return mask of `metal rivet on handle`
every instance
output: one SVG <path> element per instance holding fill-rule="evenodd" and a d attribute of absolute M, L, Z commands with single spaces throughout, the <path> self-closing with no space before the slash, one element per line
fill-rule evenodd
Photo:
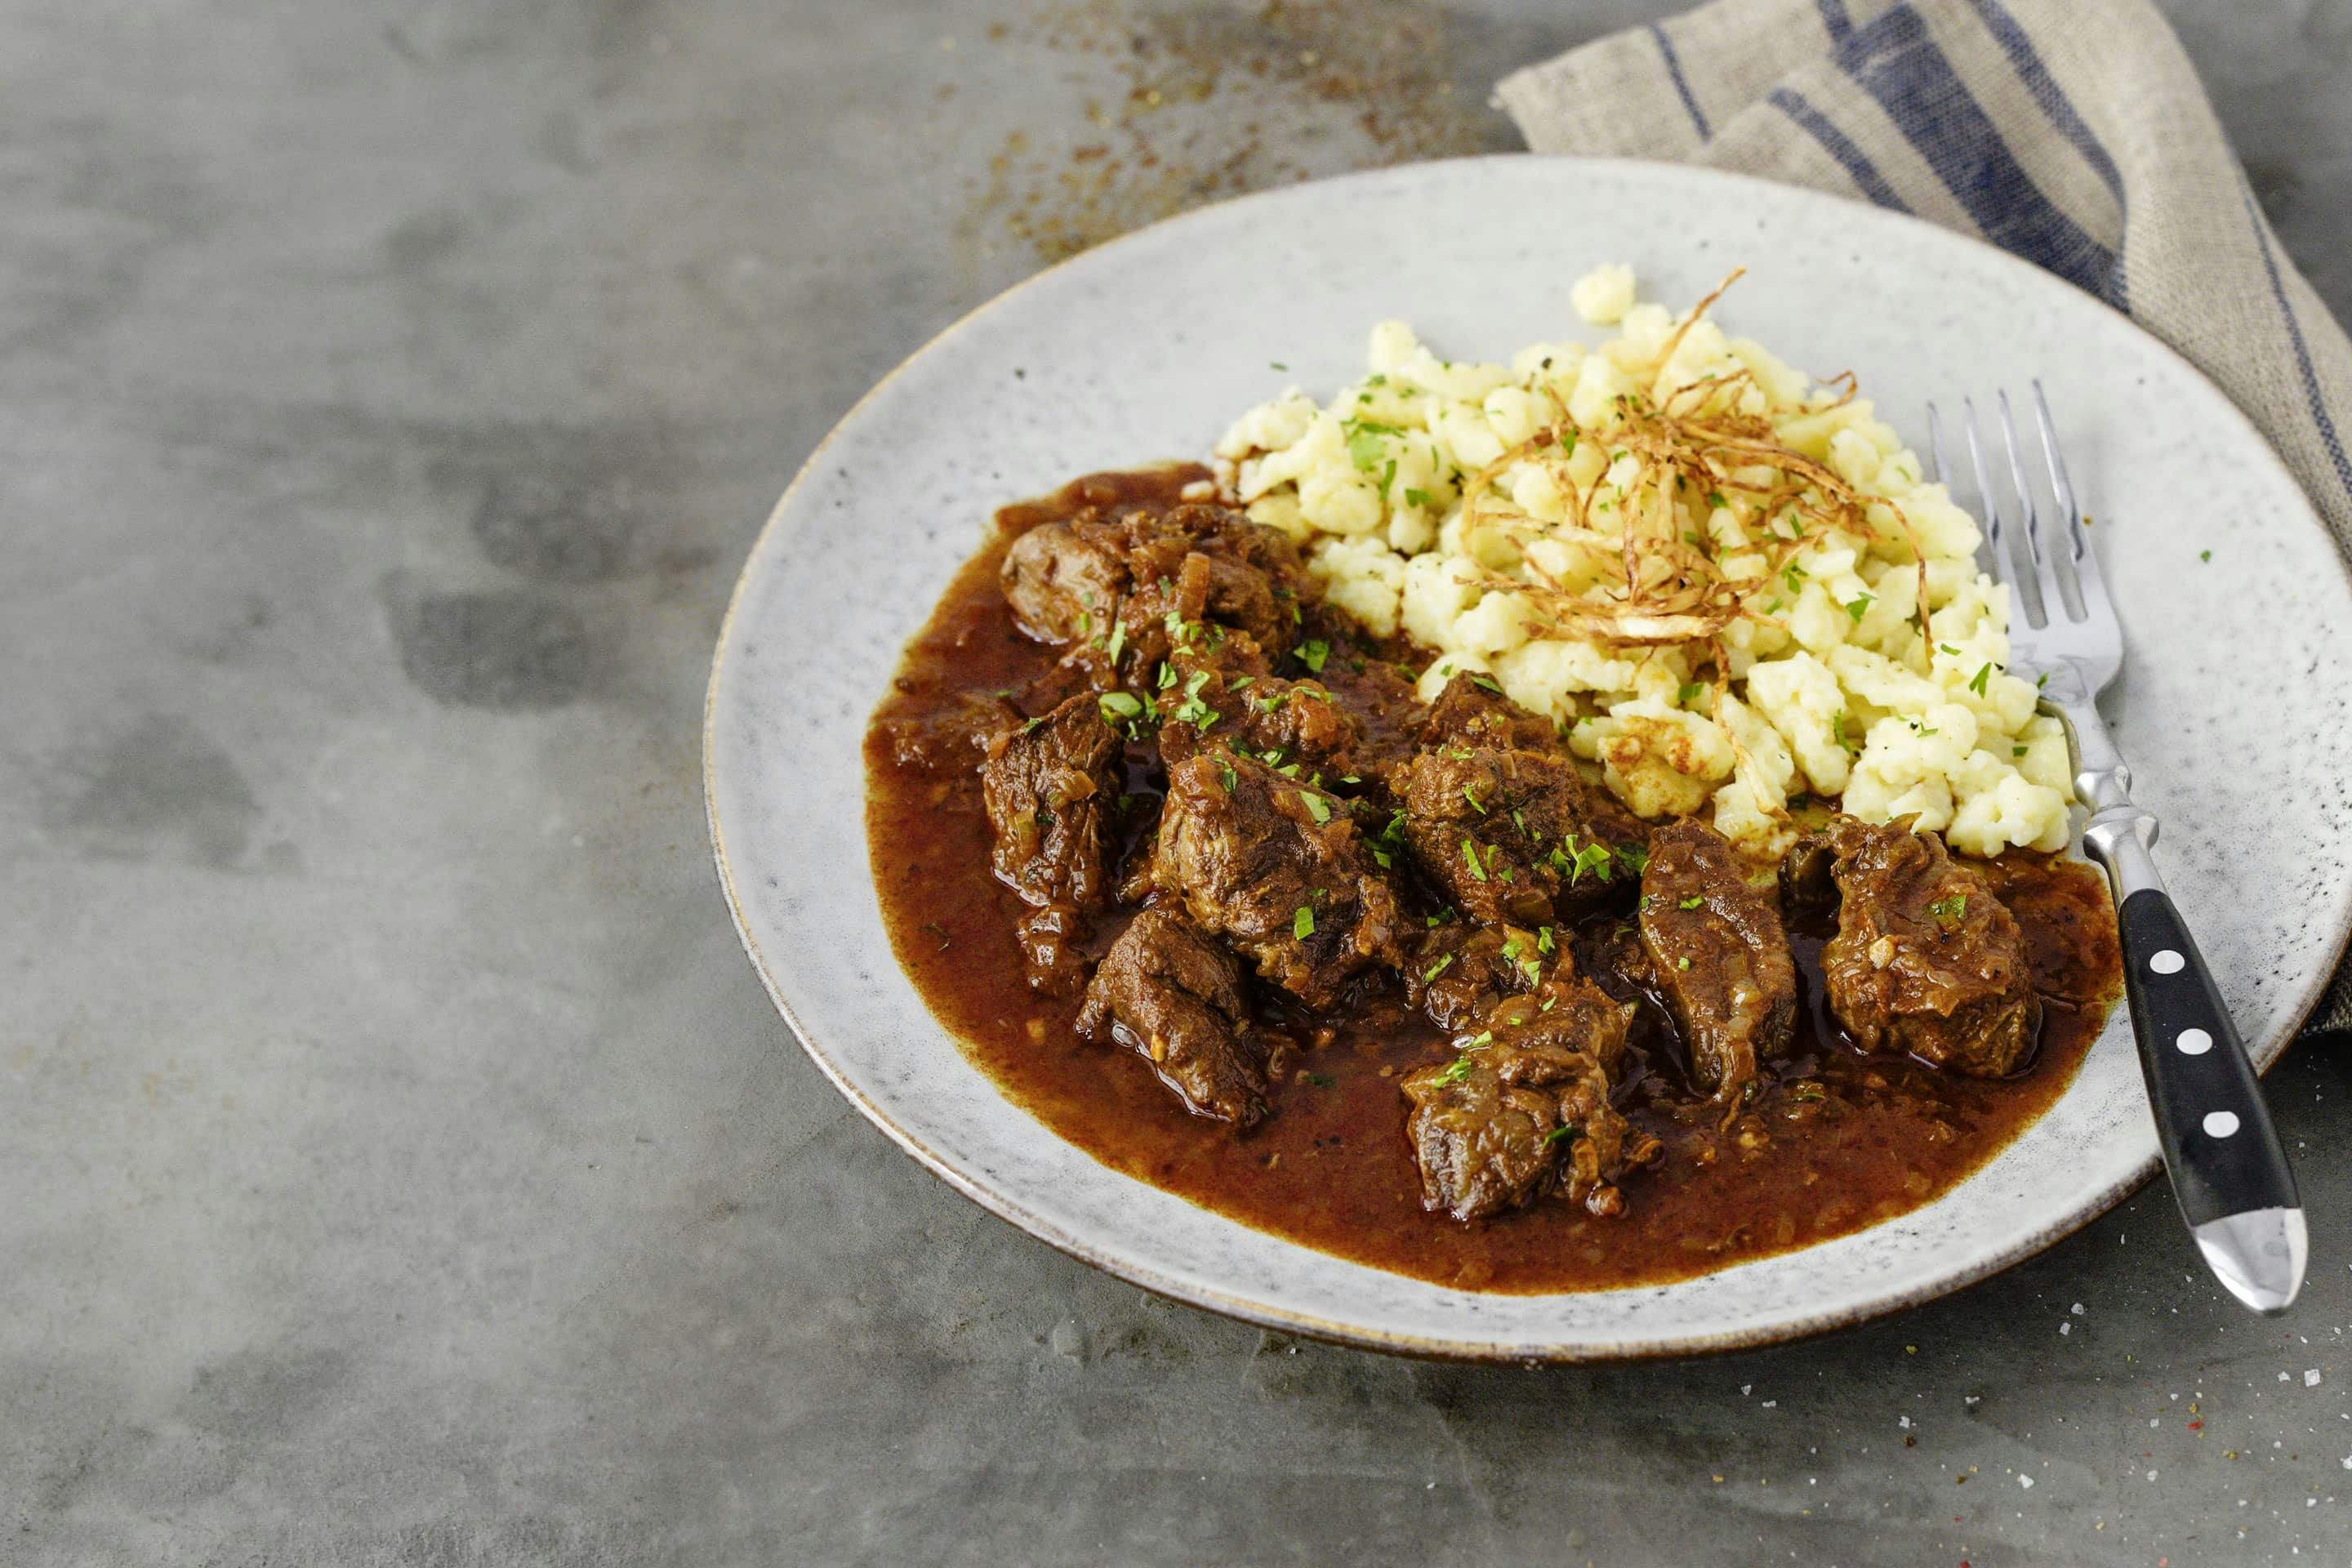
<path fill-rule="evenodd" d="M 2209 1113 L 2202 1119 L 2202 1127 L 2207 1135 L 2218 1139 L 2230 1137 L 2237 1131 L 2240 1126 L 2240 1119 L 2233 1111 L 2217 1110 Z"/>
<path fill-rule="evenodd" d="M 2182 1031 L 2176 1040 L 2177 1047 L 2184 1055 L 2200 1056 L 2210 1050 L 2213 1044 L 2213 1038 L 2208 1032 L 2195 1027 Z"/>
<path fill-rule="evenodd" d="M 2185 960 L 2181 952 L 2169 949 L 2163 949 L 2152 955 L 2148 962 L 2149 969 L 2158 974 L 2170 974 L 2179 973 L 2185 966 Z"/>

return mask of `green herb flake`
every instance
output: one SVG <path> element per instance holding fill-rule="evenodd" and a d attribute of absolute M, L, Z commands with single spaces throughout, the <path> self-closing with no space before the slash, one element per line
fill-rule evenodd
<path fill-rule="evenodd" d="M 1679 688 L 1677 698 L 1678 703 L 1686 705 L 1696 701 L 1706 693 L 1707 688 L 1703 682 L 1688 682 Z"/>
<path fill-rule="evenodd" d="M 1565 1124 L 1548 1133 L 1543 1141 L 1543 1146 L 1548 1147 L 1565 1139 L 1574 1139 L 1582 1135 L 1583 1130 L 1580 1125 Z"/>
<path fill-rule="evenodd" d="M 1958 894 L 1929 903 L 1928 912 L 1942 925 L 1948 928 L 1955 926 L 1964 917 L 1968 901 L 1966 894 Z"/>
<path fill-rule="evenodd" d="M 1685 910 L 1693 910 L 1702 907 L 1704 900 L 1703 895 L 1694 895 L 1679 900 L 1676 908 Z"/>
<path fill-rule="evenodd" d="M 1424 972 L 1423 977 L 1424 984 L 1433 983 L 1453 963 L 1455 955 L 1452 953 L 1446 953 L 1440 958 L 1437 963 Z"/>
<path fill-rule="evenodd" d="M 1322 795 L 1302 792 L 1300 796 L 1309 815 L 1318 825 L 1327 824 L 1330 820 L 1331 812 L 1328 805 Z"/>
<path fill-rule="evenodd" d="M 2212 552 L 2209 549 L 2200 551 L 2200 562 L 2210 563 L 2212 557 Z"/>
<path fill-rule="evenodd" d="M 1844 608 L 1854 623 L 1858 625 L 1862 621 L 1871 604 L 1874 602 L 1874 595 L 1864 595 L 1844 605 Z"/>
<path fill-rule="evenodd" d="M 1292 650 L 1310 672 L 1320 675 L 1331 652 L 1328 642 L 1319 639 L 1309 639 L 1298 645 Z"/>
<path fill-rule="evenodd" d="M 1122 720 L 1130 720 L 1139 717 L 1143 710 L 1143 705 L 1138 698 L 1123 689 L 1102 694 L 1098 700 L 1098 705 L 1106 722 L 1116 723 Z"/>
<path fill-rule="evenodd" d="M 1269 362 L 1270 368 L 1277 372 L 1287 373 L 1289 366 L 1282 362 Z"/>
<path fill-rule="evenodd" d="M 1677 961 L 1677 968 L 1681 971 L 1687 971 L 1691 966 L 1691 961 L 1689 957 L 1684 956 Z"/>
<path fill-rule="evenodd" d="M 1415 488 L 1407 488 L 1403 493 L 1406 503 L 1416 508 L 1426 509 L 1432 505 L 1432 496 L 1425 490 Z"/>
<path fill-rule="evenodd" d="M 1486 814 L 1486 809 L 1476 798 L 1468 785 L 1464 785 L 1461 792 L 1465 799 L 1473 809 L 1483 816 Z"/>
<path fill-rule="evenodd" d="M 2017 743 L 2012 745 L 2012 757 L 2022 757 L 2026 755 L 2029 749 L 2027 745 L 2022 743 Z"/>
<path fill-rule="evenodd" d="M 1487 874 L 1480 860 L 1477 847 L 1473 839 L 1465 837 L 1463 841 L 1463 850 L 1472 874 L 1482 883 L 1487 880 Z"/>
<path fill-rule="evenodd" d="M 1549 954 L 1556 950 L 1552 926 L 1548 925 L 1538 927 L 1538 951 Z"/>
<path fill-rule="evenodd" d="M 1992 665 L 1989 661 L 1981 666 L 1969 682 L 1969 689 L 1980 696 L 1985 696 Z"/>
<path fill-rule="evenodd" d="M 1296 910 L 1293 925 L 1294 938 L 1303 941 L 1312 935 L 1317 928 L 1312 906 L 1303 905 Z"/>

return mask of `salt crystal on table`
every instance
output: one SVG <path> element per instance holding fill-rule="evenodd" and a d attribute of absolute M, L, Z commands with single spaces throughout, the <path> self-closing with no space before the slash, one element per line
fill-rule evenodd
<path fill-rule="evenodd" d="M 2071 1331 L 2071 1321 L 2062 1321 L 2058 1331 L 2062 1336 L 2069 1334 Z"/>
<path fill-rule="evenodd" d="M 1906 1415 L 1898 1417 L 1898 1426 L 1903 1429 L 1909 1429 L 1912 1424 L 1910 1418 Z"/>
<path fill-rule="evenodd" d="M 2084 1304 L 2078 1301 L 2073 1304 L 2070 1310 L 2073 1315 L 2084 1315 L 2086 1310 Z"/>
<path fill-rule="evenodd" d="M 2158 1472 L 2154 1468 L 2146 1472 L 2146 1479 L 2150 1482 L 2156 1481 L 2158 1476 Z"/>
<path fill-rule="evenodd" d="M 2021 1474 L 2018 1478 L 2021 1488 L 2030 1489 L 2034 1484 L 2033 1479 L 2029 1476 Z"/>
<path fill-rule="evenodd" d="M 2321 1385 L 2323 1379 L 2322 1372 L 2317 1369 L 2306 1369 L 2303 1375 L 2304 1383 L 2306 1387 Z"/>

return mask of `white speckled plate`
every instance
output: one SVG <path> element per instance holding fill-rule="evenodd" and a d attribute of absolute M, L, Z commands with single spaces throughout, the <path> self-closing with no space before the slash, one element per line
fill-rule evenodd
<path fill-rule="evenodd" d="M 2268 1065 L 2316 999 L 2352 921 L 2342 672 L 2352 666 L 2352 590 L 2305 496 L 2250 426 L 2200 374 L 2119 315 L 2020 260 L 1905 216 L 1716 173 L 1627 163 L 1507 157 L 1417 165 L 1282 190 L 1202 210 L 1108 244 L 1003 295 L 929 344 L 871 393 L 819 448 L 778 507 L 747 564 L 717 652 L 706 726 L 708 802 L 719 870 L 746 947 L 778 1005 L 826 1076 L 892 1139 L 973 1199 L 1057 1247 L 1163 1293 L 1255 1321 L 1387 1350 L 1508 1360 L 1633 1357 L 1756 1344 L 1858 1321 L 1952 1289 L 2032 1253 L 2100 1213 L 2156 1169 L 2156 1142 L 2121 1008 L 2062 1102 L 1973 1178 L 1932 1205 L 1850 1237 L 1666 1287 L 1541 1297 L 1465 1293 L 1339 1260 L 1238 1225 L 1097 1164 L 1004 1099 L 943 1034 L 891 959 L 868 876 L 862 823 L 861 733 L 901 650 L 997 507 L 1091 470 L 1203 455 L 1231 417 L 1294 380 L 1324 395 L 1356 374 L 1373 321 L 1405 317 L 1443 353 L 1495 359 L 1538 337 L 1594 335 L 1569 310 L 1570 282 L 1598 262 L 1632 261 L 1649 298 L 1686 306 L 1738 263 L 1750 268 L 1717 318 L 1819 374 L 1846 369 L 1916 446 L 1924 400 L 2044 379 L 2130 639 L 2126 673 L 2107 709 L 2165 833 L 2160 860 L 2261 1064 Z"/>

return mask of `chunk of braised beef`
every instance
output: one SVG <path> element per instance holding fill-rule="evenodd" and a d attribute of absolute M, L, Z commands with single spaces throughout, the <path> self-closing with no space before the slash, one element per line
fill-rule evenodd
<path fill-rule="evenodd" d="M 1619 900 L 1630 883 L 1647 831 L 1581 777 L 1567 756 L 1552 752 L 1449 743 L 1423 752 L 1391 778 L 1402 797 L 1404 839 L 1421 870 L 1442 888 L 1449 900 L 1481 922 L 1536 926 L 1572 917 Z"/>
<path fill-rule="evenodd" d="M 1654 980 L 1686 1041 L 1696 1087 L 1729 1106 L 1740 1103 L 1758 1079 L 1758 1062 L 1784 1054 L 1792 1034 L 1797 992 L 1795 968 L 1775 897 L 1749 882 L 1732 846 L 1716 829 L 1688 818 L 1660 826 L 1651 836 L 1638 923 Z"/>
<path fill-rule="evenodd" d="M 1236 631 L 1221 639 L 1197 638 L 1177 641 L 1165 660 L 1169 675 L 1160 695 L 1162 757 L 1171 765 L 1218 743 L 1251 753 L 1276 767 L 1297 766 L 1299 776 L 1336 781 L 1352 772 L 1352 750 L 1362 735 L 1362 723 L 1318 680 L 1287 679 L 1266 673 L 1271 665 L 1255 639 Z"/>
<path fill-rule="evenodd" d="M 1555 975 L 1532 994 L 1499 1001 L 1480 1019 L 1478 1030 L 1457 1036 L 1453 1059 L 1410 1072 L 1401 1082 L 1409 1109 L 1408 1132 L 1422 1179 L 1423 1208 L 1465 1221 L 1487 1217 L 1524 1205 L 1555 1190 L 1602 1217 L 1622 1212 L 1623 1199 L 1617 1184 L 1629 1170 L 1655 1159 L 1662 1150 L 1654 1139 L 1630 1128 L 1610 1103 L 1611 1076 L 1621 1058 L 1633 1011 L 1581 981 Z"/>
<path fill-rule="evenodd" d="M 1254 961 L 1262 975 L 1316 1009 L 1335 1005 L 1350 979 L 1372 966 L 1402 963 L 1402 917 L 1395 897 L 1342 798 L 1280 773 L 1259 760 L 1221 750 L 1202 752 L 1171 766 L 1151 873 L 1157 888 L 1181 900 L 1193 921 L 1222 936 Z"/>
<path fill-rule="evenodd" d="M 1129 590 L 1130 532 L 1122 525 L 1089 516 L 1040 524 L 1017 537 L 1008 548 L 999 574 L 1003 590 L 1018 625 L 1030 636 L 1049 643 L 1066 644 L 1109 629 L 1109 618 Z"/>
<path fill-rule="evenodd" d="M 1421 716 L 1420 733 L 1423 745 L 1468 744 L 1538 750 L 1558 748 L 1559 734 L 1553 721 L 1521 708 L 1508 698 L 1491 676 L 1466 672 L 1454 674 Z"/>
<path fill-rule="evenodd" d="M 1118 1044 L 1144 1057 L 1160 1079 L 1197 1115 L 1246 1128 L 1267 1113 L 1265 1052 L 1251 1032 L 1241 963 L 1232 952 L 1181 917 L 1161 907 L 1140 912 L 1105 956 L 1087 988 L 1076 1027 L 1088 1039 Z"/>
<path fill-rule="evenodd" d="M 1159 514 L 1135 510 L 1112 520 L 1095 513 L 1031 528 L 1010 544 L 1000 574 L 1003 591 L 1022 629 L 1041 640 L 1099 651 L 1108 662 L 1129 670 L 1149 669 L 1163 655 L 1176 626 L 1207 621 L 1246 632 L 1268 647 L 1279 646 L 1297 623 L 1307 583 L 1295 547 L 1285 535 L 1220 506 L 1185 504 Z"/>
<path fill-rule="evenodd" d="M 1075 945 L 1084 935 L 1084 912 L 1102 907 L 1107 896 L 1107 851 L 1118 790 L 1119 741 L 1092 696 L 1082 694 L 1034 719 L 1006 725 L 989 740 L 981 766 L 983 804 L 995 836 L 992 868 L 1032 907 L 1018 927 L 1033 984 L 1051 993 L 1066 994 L 1084 980 L 1083 963 Z"/>
<path fill-rule="evenodd" d="M 1503 998 L 1532 992 L 1559 960 L 1559 934 L 1549 925 L 1534 931 L 1505 926 L 1481 926 L 1454 918 L 1427 930 L 1416 944 L 1404 973 L 1408 1000 L 1439 1027 L 1451 1031 L 1464 1029 Z"/>
<path fill-rule="evenodd" d="M 1794 885 L 1816 879 L 1825 855 L 1839 898 L 1839 930 L 1822 952 L 1824 989 L 1832 1012 L 1865 1048 L 1902 1050 L 1973 1077 L 2001 1077 L 2016 1070 L 2031 1058 L 2042 1013 L 2021 929 L 1979 875 L 1952 859 L 1940 837 L 1913 831 L 1909 819 L 1881 826 L 1840 816 L 1822 834 L 1793 849 L 1783 871 Z"/>

